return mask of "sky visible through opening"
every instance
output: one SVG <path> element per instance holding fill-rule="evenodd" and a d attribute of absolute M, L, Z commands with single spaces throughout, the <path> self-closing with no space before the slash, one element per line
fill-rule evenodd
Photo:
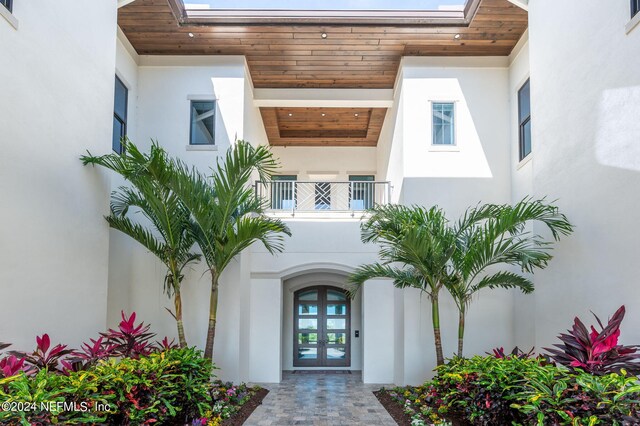
<path fill-rule="evenodd" d="M 463 10 L 466 0 L 183 0 L 187 9 L 249 9 L 272 10 L 361 10 L 396 10 L 400 11 L 413 10 L 427 11 L 444 10 Z"/>

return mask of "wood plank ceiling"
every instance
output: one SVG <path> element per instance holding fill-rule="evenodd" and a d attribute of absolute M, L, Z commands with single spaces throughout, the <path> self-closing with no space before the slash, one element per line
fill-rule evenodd
<path fill-rule="evenodd" d="M 138 0 L 118 10 L 118 23 L 137 52 L 144 55 L 245 55 L 255 88 L 393 88 L 401 56 L 507 56 L 527 28 L 527 13 L 507 0 L 481 0 L 475 14 L 468 25 L 399 25 L 395 26 L 373 25 L 325 25 L 315 24 L 241 25 L 190 23 L 188 19 L 177 19 L 174 11 L 181 0 Z"/>
<path fill-rule="evenodd" d="M 264 107 L 260 109 L 267 135 L 271 145 L 278 146 L 376 146 L 384 120 L 387 108 L 268 108 Z"/>
<path fill-rule="evenodd" d="M 393 88 L 402 56 L 504 56 L 510 53 L 527 28 L 527 13 L 507 0 L 469 0 L 467 20 L 441 21 L 435 20 L 430 23 L 398 23 L 370 24 L 350 22 L 338 24 L 320 20 L 270 23 L 266 21 L 214 22 L 186 17 L 181 0 L 137 0 L 118 10 L 118 23 L 137 52 L 142 55 L 245 55 L 255 88 Z M 376 146 L 386 112 L 386 108 L 260 108 L 269 141 L 273 145 L 292 146 Z"/>

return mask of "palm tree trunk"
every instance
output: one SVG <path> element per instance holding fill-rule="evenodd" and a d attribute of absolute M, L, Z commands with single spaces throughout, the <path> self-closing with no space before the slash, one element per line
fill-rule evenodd
<path fill-rule="evenodd" d="M 213 271 L 211 272 L 212 282 L 210 300 L 210 308 L 208 328 L 206 342 L 204 357 L 212 361 L 213 359 L 213 350 L 215 335 L 215 329 L 217 317 L 218 291 L 218 278 L 216 273 Z"/>
<path fill-rule="evenodd" d="M 180 290 L 176 288 L 174 296 L 174 303 L 175 307 L 177 328 L 180 348 L 184 348 L 187 347 L 187 343 L 185 335 L 182 314 L 182 303 Z"/>
<path fill-rule="evenodd" d="M 464 308 L 460 309 L 459 308 L 459 312 L 458 335 L 458 352 L 457 356 L 461 358 L 463 355 L 463 345 L 465 326 L 465 309 Z"/>
<path fill-rule="evenodd" d="M 441 336 L 440 327 L 439 306 L 438 295 L 436 294 L 431 296 L 432 308 L 432 323 L 433 327 L 435 344 L 437 365 L 439 366 L 444 364 L 444 360 L 443 353 Z"/>

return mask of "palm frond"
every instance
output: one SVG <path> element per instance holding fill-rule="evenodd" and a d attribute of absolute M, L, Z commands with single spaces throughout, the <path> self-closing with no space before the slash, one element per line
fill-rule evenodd
<path fill-rule="evenodd" d="M 534 291 L 534 284 L 528 278 L 512 272 L 506 271 L 502 271 L 494 274 L 485 276 L 476 284 L 471 287 L 470 292 L 474 293 L 484 288 L 491 288 L 518 289 L 527 294 Z"/>

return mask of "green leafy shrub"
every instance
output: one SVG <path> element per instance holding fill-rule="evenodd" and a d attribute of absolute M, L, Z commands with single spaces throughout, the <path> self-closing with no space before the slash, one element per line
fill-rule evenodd
<path fill-rule="evenodd" d="M 524 391 L 513 397 L 513 407 L 526 415 L 525 424 L 540 425 L 556 424 L 585 425 L 634 425 L 640 423 L 640 386 L 635 376 L 627 376 L 625 372 L 598 376 L 583 372 L 569 373 L 551 366 L 536 366 L 530 373 L 527 381 L 523 385 Z"/>
<path fill-rule="evenodd" d="M 432 380 L 419 387 L 394 388 L 386 391 L 405 411 L 413 420 L 412 425 L 436 424 L 493 425 L 573 425 L 631 425 L 640 424 L 640 386 L 635 376 L 629 376 L 624 372 L 598 376 L 580 371 L 572 371 L 549 364 L 543 358 L 527 358 L 512 356 L 502 358 L 477 356 L 470 359 L 455 359 L 437 369 L 438 375 Z"/>
<path fill-rule="evenodd" d="M 56 374 L 43 369 L 31 378 L 24 373 L 0 380 L 0 400 L 24 409 L 0 411 L 0 424 L 7 425 L 30 424 L 73 424 L 104 423 L 114 425 L 143 425 L 155 423 L 166 425 L 182 425 L 191 419 L 203 417 L 212 405 L 210 379 L 213 365 L 195 349 L 185 348 L 155 353 L 135 359 L 131 358 L 103 360 L 85 371 L 71 372 L 67 375 Z"/>

